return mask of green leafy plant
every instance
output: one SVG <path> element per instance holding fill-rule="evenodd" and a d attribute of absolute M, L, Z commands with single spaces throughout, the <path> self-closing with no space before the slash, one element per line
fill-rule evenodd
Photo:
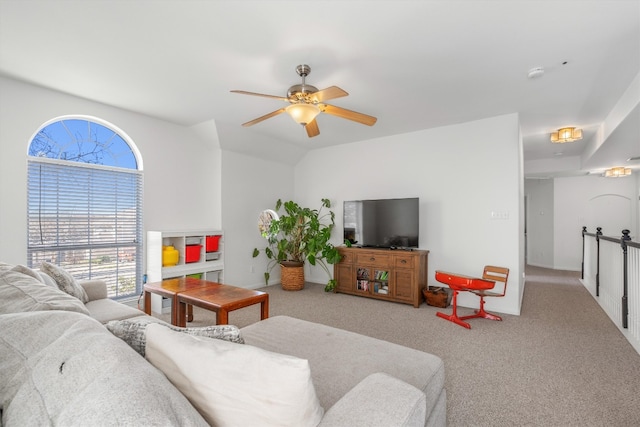
<path fill-rule="evenodd" d="M 279 199 L 276 203 L 275 210 L 280 218 L 272 220 L 268 230 L 263 231 L 262 235 L 267 239 L 267 246 L 261 250 L 254 248 L 253 257 L 257 257 L 263 252 L 269 260 L 264 276 L 267 285 L 272 270 L 275 266 L 284 262 L 296 262 L 302 264 L 306 262 L 313 266 L 320 265 L 330 278 L 332 276 L 327 264 L 334 264 L 340 261 L 340 255 L 337 249 L 330 243 L 331 233 L 335 225 L 335 214 L 330 210 L 331 206 L 329 199 L 321 199 L 322 203 L 320 209 L 314 209 L 302 207 L 293 201 L 283 202 Z M 330 279 L 325 287 L 325 291 L 332 291 L 335 287 L 335 279 Z M 285 211 L 280 214 L 282 207 Z"/>

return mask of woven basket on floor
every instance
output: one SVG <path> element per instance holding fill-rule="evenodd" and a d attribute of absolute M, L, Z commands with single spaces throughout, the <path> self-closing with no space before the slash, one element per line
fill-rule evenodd
<path fill-rule="evenodd" d="M 437 307 L 441 308 L 445 308 L 450 305 L 452 296 L 452 292 L 449 288 L 428 286 L 422 290 L 425 299 L 428 305 Z"/>
<path fill-rule="evenodd" d="M 302 290 L 304 287 L 305 278 L 304 280 L 304 265 L 293 265 L 295 266 L 281 264 L 281 284 L 283 290 L 291 291 L 295 291 Z"/>

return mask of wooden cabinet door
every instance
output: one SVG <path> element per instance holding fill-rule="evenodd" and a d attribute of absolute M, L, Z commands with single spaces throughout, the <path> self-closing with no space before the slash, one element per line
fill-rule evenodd
<path fill-rule="evenodd" d="M 393 272 L 393 277 L 394 279 L 392 284 L 393 290 L 393 296 L 397 299 L 407 301 L 413 301 L 413 294 L 415 275 L 413 270 L 403 269 L 395 269 Z"/>
<path fill-rule="evenodd" d="M 335 267 L 336 291 L 353 291 L 355 284 L 354 267 L 352 264 L 338 263 Z"/>

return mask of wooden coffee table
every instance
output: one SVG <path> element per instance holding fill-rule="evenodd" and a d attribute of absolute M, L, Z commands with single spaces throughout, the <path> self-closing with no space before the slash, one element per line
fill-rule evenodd
<path fill-rule="evenodd" d="M 183 278 L 167 279 L 160 282 L 148 283 L 144 285 L 144 310 L 146 314 L 151 315 L 151 294 L 157 294 L 167 298 L 171 299 L 171 324 L 178 325 L 178 312 L 177 308 L 178 304 L 176 297 L 179 293 L 193 289 L 203 288 L 213 283 L 194 278 L 182 277 Z M 192 321 L 192 311 L 189 315 Z M 181 323 L 185 324 L 184 318 Z M 185 311 L 185 317 L 187 315 Z"/>
<path fill-rule="evenodd" d="M 261 304 L 261 320 L 268 318 L 268 293 L 211 282 L 202 280 L 201 282 L 206 282 L 207 286 L 182 291 L 176 294 L 177 306 L 177 326 L 185 327 L 185 323 L 187 305 L 193 305 L 216 312 L 217 325 L 228 324 L 228 312 L 259 303 Z"/>

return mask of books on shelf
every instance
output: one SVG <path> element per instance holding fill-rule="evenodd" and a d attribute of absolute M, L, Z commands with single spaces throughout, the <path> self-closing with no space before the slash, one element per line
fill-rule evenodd
<path fill-rule="evenodd" d="M 367 280 L 357 280 L 357 290 L 364 291 L 368 291 L 369 289 L 369 281 Z"/>
<path fill-rule="evenodd" d="M 380 270 L 376 270 L 375 275 L 376 280 L 381 281 L 387 281 L 389 272 L 387 271 Z"/>

